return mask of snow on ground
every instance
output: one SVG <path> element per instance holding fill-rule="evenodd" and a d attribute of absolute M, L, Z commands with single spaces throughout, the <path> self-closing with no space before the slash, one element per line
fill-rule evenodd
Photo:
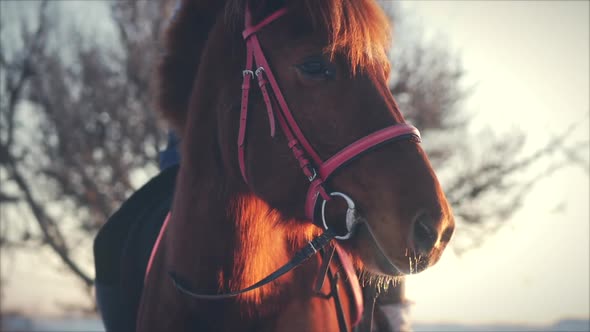
<path fill-rule="evenodd" d="M 537 325 L 493 324 L 469 325 L 456 323 L 417 323 L 413 324 L 414 331 L 418 332 L 422 331 L 435 332 L 461 332 L 465 331 L 478 332 L 490 331 L 498 332 L 509 331 L 513 332 L 522 331 L 547 331 L 590 332 L 590 319 L 562 319 L 552 324 L 543 326 Z M 49 319 L 31 319 L 23 317 L 13 316 L 2 317 L 2 325 L 0 331 L 7 332 L 103 332 L 104 330 L 102 323 L 99 319 L 93 318 Z"/>
<path fill-rule="evenodd" d="M 52 319 L 34 319 L 17 316 L 11 316 L 7 317 L 2 317 L 1 321 L 2 325 L 0 331 L 5 332 L 103 332 L 104 328 L 101 320 L 96 318 L 88 318 Z"/>

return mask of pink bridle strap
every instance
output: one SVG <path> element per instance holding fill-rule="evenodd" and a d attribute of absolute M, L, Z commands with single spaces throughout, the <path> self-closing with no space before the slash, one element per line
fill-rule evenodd
<path fill-rule="evenodd" d="M 419 142 L 420 140 L 420 134 L 417 128 L 407 124 L 396 124 L 377 131 L 354 142 L 343 149 L 326 161 L 320 164 L 317 180 L 313 181 L 310 186 L 307 193 L 305 209 L 307 217 L 313 220 L 315 209 L 320 192 L 323 188 L 323 182 L 326 181 L 333 172 L 348 162 L 373 148 L 390 141 L 411 136 Z"/>
<path fill-rule="evenodd" d="M 154 245 L 153 246 L 151 252 L 146 269 L 144 276 L 144 284 L 148 283 L 147 282 L 147 279 L 152 267 L 158 249 L 161 243 L 163 236 L 164 232 L 165 232 L 171 218 L 171 213 L 169 212 L 166 216 L 165 220 L 161 228 Z"/>
<path fill-rule="evenodd" d="M 248 183 L 245 164 L 245 151 L 248 108 L 248 96 L 251 77 L 256 76 L 260 87 L 267 110 L 271 134 L 274 138 L 275 128 L 275 115 L 288 142 L 289 147 L 297 160 L 303 172 L 308 178 L 312 178 L 314 174 L 312 163 L 317 164 L 322 161 L 302 132 L 290 111 L 286 101 L 281 92 L 280 88 L 261 47 L 256 33 L 261 29 L 287 13 L 287 8 L 281 8 L 254 26 L 251 25 L 251 16 L 248 9 L 246 13 L 246 27 L 243 33 L 247 48 L 246 68 L 243 72 L 244 77 L 242 90 L 240 124 L 238 139 L 238 152 L 240 171 L 246 183 Z M 322 196 L 329 199 L 328 195 L 321 189 Z M 255 71 L 253 65 L 254 60 L 258 67 Z M 268 90 L 269 84 L 273 94 L 271 95 Z"/>
<path fill-rule="evenodd" d="M 351 325 L 355 326 L 359 324 L 362 318 L 363 314 L 363 303 L 362 290 L 355 270 L 353 264 L 351 257 L 342 249 L 338 243 L 334 244 L 335 249 L 343 268 L 346 280 L 347 280 L 352 292 L 353 298 L 353 304 L 351 308 L 353 313 L 351 321 Z"/>
<path fill-rule="evenodd" d="M 252 71 L 253 61 L 253 55 L 250 49 L 248 49 L 246 64 L 246 69 L 242 73 L 243 77 L 242 88 L 241 102 L 240 119 L 240 124 L 238 136 L 238 153 L 240 169 L 242 175 L 245 181 L 247 182 L 244 159 L 244 147 L 246 134 L 248 107 L 249 92 L 251 80 L 255 73 Z"/>
<path fill-rule="evenodd" d="M 245 41 L 252 35 L 256 33 L 266 26 L 279 18 L 283 16 L 288 12 L 287 8 L 282 8 L 276 11 L 268 16 L 256 25 L 252 26 L 252 19 L 250 10 L 247 5 L 245 16 L 245 28 L 242 34 Z"/>

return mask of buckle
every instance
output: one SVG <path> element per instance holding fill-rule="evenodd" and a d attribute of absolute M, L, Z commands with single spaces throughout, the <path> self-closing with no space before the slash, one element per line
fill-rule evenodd
<path fill-rule="evenodd" d="M 308 176 L 308 178 L 309 182 L 313 182 L 317 177 L 317 173 L 315 168 L 311 167 L 308 168 L 312 171 L 312 175 Z"/>
<path fill-rule="evenodd" d="M 262 71 L 263 72 L 265 71 L 263 67 L 258 67 L 255 72 L 256 77 L 259 77 Z"/>
<path fill-rule="evenodd" d="M 346 214 L 346 226 L 348 233 L 342 236 L 335 236 L 336 239 L 340 240 L 344 240 L 349 239 L 352 235 L 354 231 L 354 227 L 360 222 L 358 217 L 357 217 L 355 205 L 354 201 L 347 195 L 343 193 L 339 192 L 332 192 L 328 195 L 333 196 L 337 196 L 343 198 L 347 204 L 348 208 Z M 328 228 L 325 216 L 325 209 L 327 201 L 323 200 L 322 204 L 321 213 L 323 225 L 326 231 Z"/>

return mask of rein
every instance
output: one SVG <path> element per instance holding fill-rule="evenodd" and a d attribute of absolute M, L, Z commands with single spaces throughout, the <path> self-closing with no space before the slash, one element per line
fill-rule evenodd
<path fill-rule="evenodd" d="M 304 247 L 298 251 L 290 261 L 267 276 L 249 287 L 237 291 L 220 294 L 207 294 L 197 293 L 191 290 L 189 286 L 183 281 L 173 272 L 168 272 L 176 288 L 183 293 L 197 299 L 214 300 L 218 300 L 232 298 L 244 293 L 254 290 L 276 280 L 283 275 L 299 266 L 308 259 L 315 255 L 319 251 L 324 249 L 331 241 L 335 235 L 332 231 L 326 231 L 312 240 Z"/>
<path fill-rule="evenodd" d="M 362 316 L 363 307 L 359 284 L 350 261 L 336 244 L 329 246 L 333 239 L 342 240 L 350 238 L 360 220 L 356 213 L 354 201 L 346 194 L 339 192 L 328 192 L 325 184 L 329 177 L 338 169 L 362 154 L 384 143 L 402 139 L 413 139 L 420 142 L 420 132 L 414 127 L 405 123 L 396 124 L 379 130 L 360 139 L 347 146 L 324 162 L 308 141 L 295 120 L 280 89 L 276 79 L 266 58 L 257 35 L 260 30 L 289 12 L 286 8 L 279 9 L 254 26 L 250 9 L 246 5 L 245 18 L 245 28 L 242 34 L 246 44 L 246 63 L 243 75 L 241 98 L 240 121 L 238 136 L 238 156 L 240 171 L 244 181 L 248 184 L 245 159 L 246 136 L 248 117 L 248 104 L 251 81 L 256 77 L 266 108 L 272 138 L 276 135 L 276 121 L 286 137 L 288 144 L 302 171 L 310 183 L 306 197 L 305 210 L 307 218 L 324 229 L 323 233 L 316 237 L 296 253 L 290 261 L 264 278 L 247 288 L 222 294 L 205 294 L 192 290 L 188 283 L 171 271 L 169 275 L 178 291 L 194 299 L 217 300 L 232 298 L 263 286 L 291 271 L 319 252 L 323 253 L 322 267 L 314 289 L 317 295 L 327 277 L 331 283 L 331 293 L 321 296 L 334 298 L 340 330 L 348 331 L 337 290 L 338 273 L 333 273 L 329 267 L 335 249 L 346 271 L 352 271 L 355 283 L 349 278 L 355 298 L 357 315 L 352 320 L 353 326 L 358 324 Z M 339 197 L 345 200 L 348 206 L 346 217 L 347 235 L 338 235 L 328 228 L 324 212 L 326 203 L 334 197 Z M 315 219 L 321 195 L 321 223 Z"/>

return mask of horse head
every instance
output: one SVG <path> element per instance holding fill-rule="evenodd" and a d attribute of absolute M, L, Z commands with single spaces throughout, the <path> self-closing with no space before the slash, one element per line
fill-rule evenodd
<path fill-rule="evenodd" d="M 438 261 L 454 231 L 454 218 L 440 184 L 420 143 L 419 133 L 406 123 L 388 87 L 389 68 L 387 53 L 390 47 L 390 27 L 386 16 L 373 0 L 271 1 L 184 1 L 169 34 L 169 54 L 165 56 L 161 68 L 161 103 L 166 115 L 183 135 L 185 159 L 214 158 L 225 187 L 261 200 L 294 232 L 318 233 L 321 229 L 313 225 L 325 226 L 340 234 L 349 233 L 346 223 L 347 202 L 330 193 L 344 193 L 355 205 L 355 222 L 360 221 L 352 237 L 340 243 L 354 257 L 357 267 L 375 275 L 390 276 L 419 272 Z M 327 172 L 323 165 L 343 151 L 349 155 Z M 384 131 L 387 139 L 377 140 L 374 135 Z M 187 34 L 187 26 L 193 26 L 194 35 Z M 196 20 L 188 20 L 192 14 Z"/>

